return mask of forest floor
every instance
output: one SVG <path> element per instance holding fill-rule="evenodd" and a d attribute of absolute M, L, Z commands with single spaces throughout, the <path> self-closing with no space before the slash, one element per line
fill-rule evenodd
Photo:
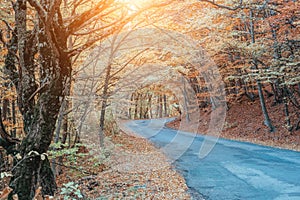
<path fill-rule="evenodd" d="M 258 99 L 252 102 L 246 98 L 242 98 L 236 103 L 228 105 L 230 106 L 226 113 L 225 123 L 220 137 L 235 140 L 249 142 L 269 146 L 300 151 L 300 130 L 294 130 L 291 132 L 288 131 L 285 125 L 284 109 L 283 104 L 272 105 L 273 99 L 271 98 L 266 98 L 266 102 L 269 114 L 273 124 L 276 128 L 276 132 L 270 132 L 268 128 L 264 124 L 264 119 L 262 113 L 260 104 Z M 210 121 L 211 113 L 208 109 L 201 111 L 199 121 L 191 123 L 198 123 L 198 133 L 205 134 L 207 133 L 208 127 Z M 167 124 L 168 127 L 178 129 L 180 127 L 185 130 L 184 122 L 182 123 L 180 118 L 178 118 Z M 291 113 L 291 121 L 295 124 L 298 120 L 296 111 Z"/>
<path fill-rule="evenodd" d="M 69 170 L 65 170 L 65 172 L 59 176 L 57 180 L 59 188 L 64 188 L 63 183 L 74 182 L 79 185 L 75 187 L 78 188 L 86 199 L 169 199 L 177 199 L 179 200 L 190 199 L 184 178 L 174 169 L 165 156 L 145 139 L 140 138 L 120 132 L 120 134 L 113 136 L 111 140 L 106 142 L 107 150 L 105 153 L 107 157 L 100 165 L 96 166 L 95 163 L 95 155 L 88 157 L 84 157 L 77 161 L 77 163 L 82 163 L 82 167 L 90 173 L 83 176 L 82 173 Z M 68 195 L 75 198 L 76 196 L 74 192 Z M 58 195 L 62 200 L 65 195 Z M 86 148 L 80 152 L 88 152 Z"/>

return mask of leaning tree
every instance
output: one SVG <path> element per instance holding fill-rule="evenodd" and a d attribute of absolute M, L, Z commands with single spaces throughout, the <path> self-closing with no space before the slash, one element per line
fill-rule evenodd
<path fill-rule="evenodd" d="M 162 7 L 168 3 L 162 3 L 147 5 L 140 9 L 133 10 L 122 1 L 106 0 L 92 0 L 88 1 L 80 0 L 13 0 L 10 5 L 6 5 L 7 1 L 2 4 L 12 8 L 13 18 L 9 21 L 3 17 L 2 21 L 1 40 L 6 53 L 4 65 L 2 71 L 14 85 L 17 93 L 17 102 L 23 121 L 25 137 L 20 141 L 10 136 L 5 130 L 2 122 L 0 131 L 1 135 L 0 145 L 4 147 L 8 153 L 13 154 L 15 159 L 10 186 L 13 190 L 13 194 L 17 194 L 20 200 L 27 200 L 33 198 L 38 187 L 42 187 L 42 194 L 53 196 L 56 189 L 55 179 L 50 167 L 46 153 L 52 140 L 58 114 L 63 100 L 68 93 L 72 79 L 72 69 L 74 60 L 86 50 L 105 38 L 118 31 L 143 12 L 147 14 L 149 10 Z M 15 143 L 19 143 L 15 149 Z"/>

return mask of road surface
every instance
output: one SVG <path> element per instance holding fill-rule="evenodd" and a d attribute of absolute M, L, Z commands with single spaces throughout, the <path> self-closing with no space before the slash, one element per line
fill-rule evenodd
<path fill-rule="evenodd" d="M 270 200 L 300 200 L 300 152 L 285 150 L 241 142 L 219 139 L 210 153 L 204 158 L 199 158 L 199 151 L 202 145 L 205 140 L 204 136 L 187 133 L 178 131 L 164 127 L 165 122 L 169 119 L 156 119 L 154 120 L 144 120 L 130 121 L 125 124 L 127 128 L 131 129 L 137 135 L 147 138 L 171 158 L 174 159 L 174 164 L 183 175 L 186 181 L 188 186 L 194 194 L 194 199 L 201 196 L 206 199 L 217 200 Z"/>

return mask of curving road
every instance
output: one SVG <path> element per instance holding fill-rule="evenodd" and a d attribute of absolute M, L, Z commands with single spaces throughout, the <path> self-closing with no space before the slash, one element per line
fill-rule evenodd
<path fill-rule="evenodd" d="M 164 127 L 165 122 L 171 119 L 156 119 L 154 120 L 140 120 L 127 122 L 125 126 L 130 129 L 139 136 L 147 138 L 171 158 L 175 160 L 174 163 L 178 170 L 181 171 L 189 187 L 193 193 L 194 199 L 203 199 L 201 198 L 216 200 L 272 200 L 300 200 L 300 152 L 285 150 L 241 142 L 219 139 L 211 152 L 203 159 L 199 159 L 199 151 L 205 140 L 203 136 L 190 133 L 182 132 Z"/>

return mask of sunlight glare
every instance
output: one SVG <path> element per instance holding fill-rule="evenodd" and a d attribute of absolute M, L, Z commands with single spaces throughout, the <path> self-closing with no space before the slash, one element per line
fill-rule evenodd
<path fill-rule="evenodd" d="M 152 0 L 120 0 L 118 1 L 126 5 L 129 9 L 135 11 L 133 10 L 137 10 L 150 4 L 151 2 L 152 4 Z"/>

